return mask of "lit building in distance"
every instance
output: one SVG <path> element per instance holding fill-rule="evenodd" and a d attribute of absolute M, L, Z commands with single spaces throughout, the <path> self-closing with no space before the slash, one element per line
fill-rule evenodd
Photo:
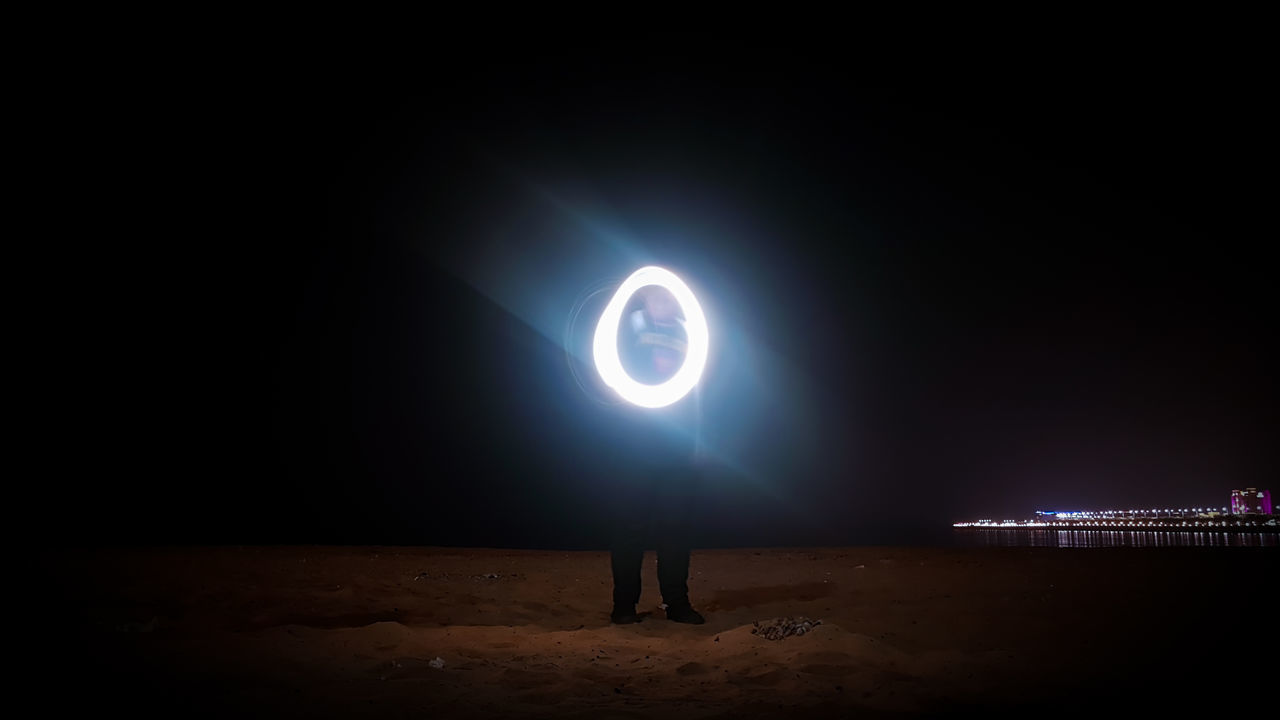
<path fill-rule="evenodd" d="M 1230 507 L 1232 515 L 1245 514 L 1272 514 L 1272 504 L 1269 490 L 1259 490 L 1255 488 L 1247 488 L 1243 490 L 1232 490 Z"/>

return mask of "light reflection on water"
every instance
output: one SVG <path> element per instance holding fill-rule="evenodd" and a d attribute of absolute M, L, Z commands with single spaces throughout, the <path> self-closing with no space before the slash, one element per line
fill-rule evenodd
<path fill-rule="evenodd" d="M 961 544 L 969 546 L 1093 548 L 1114 547 L 1280 547 L 1280 535 L 1273 533 L 1254 533 L 1183 531 L 1073 530 L 1029 529 L 984 529 L 958 531 Z"/>

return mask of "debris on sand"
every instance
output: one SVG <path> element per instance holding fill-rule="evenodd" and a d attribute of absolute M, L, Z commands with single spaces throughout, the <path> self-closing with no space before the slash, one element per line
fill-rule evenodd
<path fill-rule="evenodd" d="M 809 632 L 822 623 L 822 620 L 811 620 L 804 616 L 774 618 L 770 620 L 754 621 L 751 633 L 762 636 L 766 639 L 778 641 L 790 636 L 801 636 Z"/>
<path fill-rule="evenodd" d="M 445 666 L 445 661 L 440 657 L 436 657 L 436 658 L 428 662 L 429 666 L 434 669 L 441 669 Z"/>

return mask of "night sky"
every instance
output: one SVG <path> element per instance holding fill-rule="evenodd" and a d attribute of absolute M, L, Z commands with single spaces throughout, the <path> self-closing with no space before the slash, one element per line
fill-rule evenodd
<path fill-rule="evenodd" d="M 1259 65 L 1242 55 L 1015 58 L 977 69 L 939 60 L 908 69 L 764 53 L 706 61 L 669 53 L 583 53 L 549 59 L 534 54 L 479 61 L 425 53 L 391 69 L 289 55 L 157 67 L 153 57 L 105 70 L 89 67 L 58 89 L 42 182 L 57 190 L 44 222 L 54 279 L 37 297 L 44 315 L 34 347 L 47 376 L 33 421 L 45 441 L 34 498 L 54 539 L 72 542 L 382 543 L 549 548 L 604 548 L 610 485 L 641 462 L 644 414 L 595 402 L 572 379 L 562 341 L 575 297 L 650 262 L 679 271 L 703 298 L 713 333 L 712 357 L 700 389 L 705 460 L 695 547 L 944 542 L 955 520 L 1028 516 L 1033 510 L 1225 505 L 1233 487 L 1272 487 L 1278 472 L 1275 295 L 1270 210 L 1275 143 Z"/>

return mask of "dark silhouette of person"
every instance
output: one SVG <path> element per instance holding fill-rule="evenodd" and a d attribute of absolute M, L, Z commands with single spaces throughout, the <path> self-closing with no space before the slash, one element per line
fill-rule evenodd
<path fill-rule="evenodd" d="M 699 625 L 706 621 L 690 604 L 688 584 L 691 551 L 690 526 L 697 475 L 695 457 L 698 414 L 696 391 L 668 407 L 655 409 L 625 407 L 632 425 L 630 452 L 637 459 L 617 482 L 611 544 L 611 564 L 613 580 L 612 623 L 624 624 L 641 621 L 635 609 L 640 597 L 643 559 L 647 543 L 652 540 L 656 551 L 658 581 L 668 620 Z M 688 341 L 678 303 L 668 291 L 654 285 L 638 290 L 624 317 L 619 346 L 623 365 L 636 380 L 652 385 L 663 381 L 675 373 L 683 362 Z"/>

